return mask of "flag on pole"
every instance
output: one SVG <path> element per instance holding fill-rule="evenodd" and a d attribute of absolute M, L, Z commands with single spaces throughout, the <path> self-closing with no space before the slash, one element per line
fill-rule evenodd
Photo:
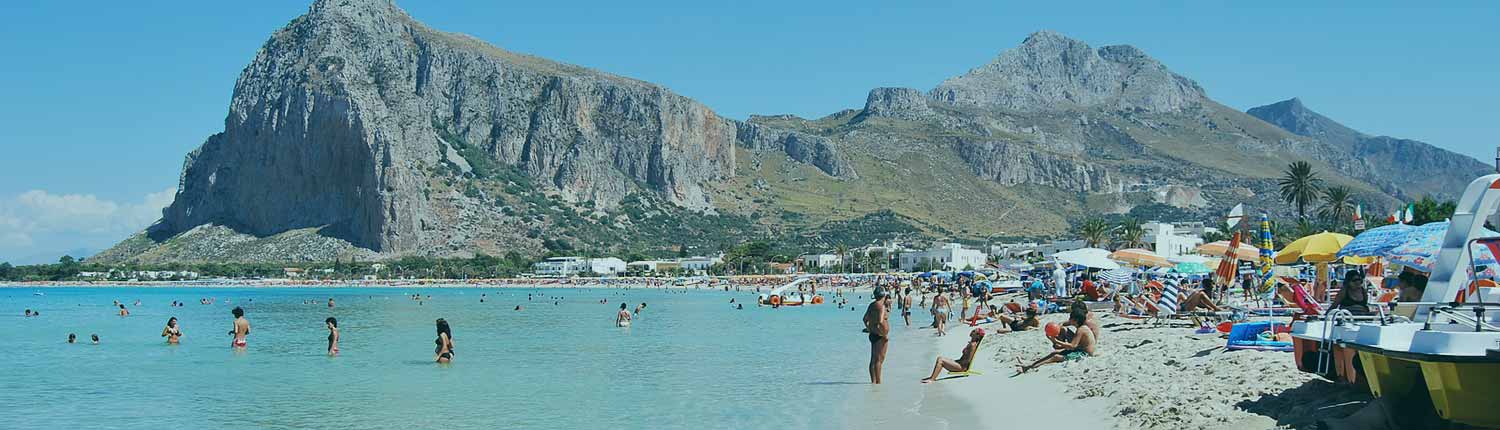
<path fill-rule="evenodd" d="M 1232 208 L 1226 218 L 1226 224 L 1232 231 L 1244 217 L 1244 208 L 1242 202 Z"/>
<path fill-rule="evenodd" d="M 1365 222 L 1362 217 L 1362 203 L 1356 206 L 1354 213 L 1354 229 L 1358 231 L 1359 230 L 1365 230 Z"/>
<path fill-rule="evenodd" d="M 1404 213 L 1403 217 L 1404 223 L 1410 224 L 1413 220 L 1414 204 L 1409 204 Z"/>

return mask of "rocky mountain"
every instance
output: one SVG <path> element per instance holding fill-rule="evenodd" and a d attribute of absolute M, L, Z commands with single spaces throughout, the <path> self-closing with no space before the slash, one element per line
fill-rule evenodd
<path fill-rule="evenodd" d="M 1322 154 L 1322 158 L 1344 173 L 1380 187 L 1384 191 L 1405 200 L 1411 200 L 1428 195 L 1451 199 L 1456 198 L 1472 178 L 1491 172 L 1494 168 L 1470 157 L 1442 149 L 1420 141 L 1383 136 L 1373 136 L 1354 130 L 1308 108 L 1297 97 L 1288 100 L 1248 109 L 1249 114 L 1298 135 L 1318 140 L 1337 150 L 1333 152 Z M 1445 172 L 1430 176 L 1429 172 Z"/>
<path fill-rule="evenodd" d="M 455 256 L 504 253 L 713 251 L 751 237 L 822 246 L 894 237 L 958 239 L 1058 235 L 1083 216 L 1167 207 L 1185 216 L 1201 216 L 1243 201 L 1275 211 L 1274 175 L 1290 160 L 1309 159 L 1332 169 L 1330 181 L 1350 184 L 1368 203 L 1394 203 L 1394 192 L 1384 183 L 1373 185 L 1349 159 L 1322 155 L 1342 151 L 1342 141 L 1296 134 L 1212 101 L 1200 86 L 1129 45 L 1094 48 L 1054 32 L 1038 32 L 986 64 L 928 90 L 877 87 L 861 107 L 810 120 L 788 115 L 754 116 L 744 122 L 720 117 L 707 107 L 657 85 L 497 48 L 464 35 L 441 32 L 417 22 L 389 0 L 318 0 L 302 15 L 271 36 L 237 80 L 224 129 L 186 157 L 176 199 L 156 225 L 93 258 L 101 262 L 328 260 L 334 258 L 380 259 L 408 255 Z M 1399 191 L 1422 180 L 1397 178 L 1388 184 Z"/>

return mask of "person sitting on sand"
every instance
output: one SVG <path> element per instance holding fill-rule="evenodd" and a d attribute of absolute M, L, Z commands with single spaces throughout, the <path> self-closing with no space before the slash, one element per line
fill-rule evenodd
<path fill-rule="evenodd" d="M 631 312 L 627 308 L 627 304 L 621 302 L 616 322 L 617 327 L 626 327 L 630 326 L 632 316 Z"/>
<path fill-rule="evenodd" d="M 1056 338 L 1048 338 L 1054 344 L 1054 351 L 1029 365 L 1021 365 L 1018 357 L 1018 375 L 1029 371 L 1045 364 L 1079 360 L 1095 354 L 1095 343 L 1092 331 L 1087 324 L 1087 312 L 1081 313 L 1076 311 L 1070 312 L 1069 321 L 1077 329 L 1070 338 L 1063 340 Z"/>
<path fill-rule="evenodd" d="M 1075 300 L 1070 307 L 1070 313 L 1081 313 L 1085 315 L 1085 323 L 1089 329 L 1093 332 L 1095 341 L 1099 341 L 1101 331 L 1100 324 L 1094 314 L 1088 310 L 1087 304 L 1082 300 Z M 1071 322 L 1065 322 L 1063 326 L 1072 326 Z"/>
<path fill-rule="evenodd" d="M 930 383 L 936 381 L 942 370 L 946 369 L 950 372 L 967 372 L 972 364 L 973 360 L 977 354 L 977 350 L 982 340 L 985 335 L 985 331 L 981 328 L 974 328 L 970 333 L 971 339 L 965 346 L 962 351 L 960 358 L 955 360 L 940 356 L 936 360 L 933 370 L 930 376 L 921 380 L 922 383 Z"/>
<path fill-rule="evenodd" d="M 161 334 L 162 337 L 167 337 L 167 344 L 178 344 L 182 333 L 178 325 L 177 317 L 170 317 L 165 326 Z"/>

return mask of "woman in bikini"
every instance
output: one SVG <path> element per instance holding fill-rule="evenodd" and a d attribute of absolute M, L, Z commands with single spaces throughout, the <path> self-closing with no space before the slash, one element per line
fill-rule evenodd
<path fill-rule="evenodd" d="M 247 347 L 246 339 L 250 331 L 250 325 L 244 316 L 245 312 L 241 307 L 236 307 L 231 311 L 234 318 L 233 329 L 228 333 L 233 336 L 232 344 L 232 348 L 243 349 Z"/>
<path fill-rule="evenodd" d="M 435 341 L 436 345 L 435 352 L 436 356 L 434 360 L 438 363 L 450 363 L 454 354 L 454 345 L 452 340 L 451 329 L 447 321 L 441 318 L 436 320 L 437 339 Z"/>
<path fill-rule="evenodd" d="M 948 370 L 950 372 L 965 372 L 969 370 L 978 348 L 981 341 L 985 335 L 985 331 L 981 328 L 976 328 L 971 331 L 971 339 L 964 348 L 959 359 L 955 360 L 940 356 L 937 359 L 931 375 L 927 378 L 920 380 L 923 384 L 935 381 L 943 370 Z"/>
<path fill-rule="evenodd" d="M 325 321 L 325 325 L 329 331 L 327 352 L 331 356 L 335 356 L 339 353 L 338 342 L 340 334 L 337 325 L 337 320 L 333 317 L 328 317 Z"/>
<path fill-rule="evenodd" d="M 178 325 L 177 317 L 170 317 L 161 334 L 162 337 L 167 337 L 167 344 L 178 344 L 182 333 Z"/>

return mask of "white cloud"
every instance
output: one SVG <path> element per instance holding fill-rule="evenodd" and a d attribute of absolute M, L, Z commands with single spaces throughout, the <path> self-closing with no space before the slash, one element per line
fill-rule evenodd
<path fill-rule="evenodd" d="M 40 251 L 37 236 L 78 243 L 48 243 L 48 248 L 78 246 L 82 243 L 98 243 L 102 240 L 120 240 L 150 225 L 161 217 L 161 210 L 172 202 L 176 189 L 170 188 L 159 192 L 147 194 L 137 203 L 122 203 L 101 199 L 91 194 L 53 194 L 43 190 L 30 190 L 9 199 L 0 200 L 0 249 L 9 254 Z"/>

